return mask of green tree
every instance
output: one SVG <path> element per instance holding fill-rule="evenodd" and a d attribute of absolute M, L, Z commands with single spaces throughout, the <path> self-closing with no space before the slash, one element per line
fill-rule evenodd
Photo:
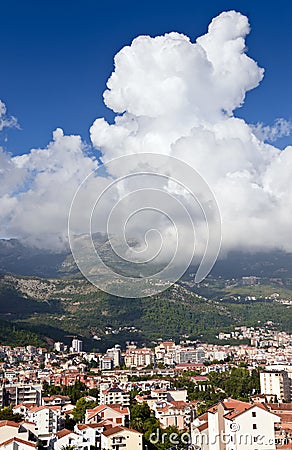
<path fill-rule="evenodd" d="M 13 413 L 12 408 L 13 407 L 4 407 L 4 408 L 0 410 L 0 420 L 10 420 L 15 422 L 19 422 L 23 421 L 23 417 L 22 415 L 17 413 L 15 414 Z"/>
<path fill-rule="evenodd" d="M 74 419 L 77 423 L 84 422 L 86 410 L 94 408 L 96 405 L 97 407 L 97 402 L 85 401 L 87 400 L 83 397 L 79 399 L 78 399 L 75 407 L 72 413 Z"/>

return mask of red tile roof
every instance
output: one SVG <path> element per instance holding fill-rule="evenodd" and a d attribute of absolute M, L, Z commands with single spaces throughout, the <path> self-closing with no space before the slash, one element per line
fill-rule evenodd
<path fill-rule="evenodd" d="M 19 428 L 20 424 L 10 420 L 2 420 L 4 421 L 0 421 L 0 427 L 7 426 Z"/>
<path fill-rule="evenodd" d="M 31 443 L 33 442 L 23 440 L 16 437 L 14 437 L 6 441 L 1 443 L 0 446 L 0 447 L 5 446 L 9 444 L 14 442 L 22 444 L 36 448 L 36 443 Z M 22 448 L 21 446 L 20 448 Z"/>
<path fill-rule="evenodd" d="M 67 429 L 63 429 L 56 433 L 56 435 L 59 439 L 72 433 L 72 434 L 76 434 L 72 431 Z"/>
<path fill-rule="evenodd" d="M 208 428 L 208 422 L 206 422 L 202 424 L 197 427 L 197 428 L 199 431 L 203 431 Z"/>
<path fill-rule="evenodd" d="M 124 431 L 137 433 L 141 435 L 141 433 L 136 430 L 123 427 L 119 426 L 114 427 L 110 428 L 109 429 L 102 432 L 103 435 L 107 437 L 121 432 Z"/>

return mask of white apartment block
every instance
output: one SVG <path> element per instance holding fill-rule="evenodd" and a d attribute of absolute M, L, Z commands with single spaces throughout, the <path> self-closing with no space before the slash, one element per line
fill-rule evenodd
<path fill-rule="evenodd" d="M 61 415 L 61 406 L 41 406 L 32 408 L 27 412 L 27 416 L 28 420 L 32 422 L 36 425 L 35 429 L 37 435 L 40 440 L 46 444 L 50 440 L 51 436 L 61 430 L 64 426 L 64 420 Z"/>
<path fill-rule="evenodd" d="M 130 404 L 130 393 L 118 387 L 113 387 L 99 392 L 99 402 L 100 404 L 113 405 L 115 404 L 125 406 L 129 406 Z"/>
<path fill-rule="evenodd" d="M 264 394 L 266 397 L 268 402 L 291 402 L 291 380 L 288 375 L 287 371 L 265 371 L 260 373 L 260 380 L 261 394 Z"/>
<path fill-rule="evenodd" d="M 113 361 L 113 367 L 120 367 L 121 363 L 121 349 L 120 345 L 116 344 L 113 348 L 109 349 L 108 348 L 105 355 Z"/>
<path fill-rule="evenodd" d="M 71 350 L 72 352 L 81 353 L 83 348 L 83 344 L 82 340 L 77 339 L 73 339 L 72 341 Z"/>
<path fill-rule="evenodd" d="M 145 348 L 141 348 L 143 349 L 127 349 L 124 356 L 124 363 L 127 368 L 138 367 L 143 367 L 151 365 L 154 363 L 154 354 L 151 349 Z"/>

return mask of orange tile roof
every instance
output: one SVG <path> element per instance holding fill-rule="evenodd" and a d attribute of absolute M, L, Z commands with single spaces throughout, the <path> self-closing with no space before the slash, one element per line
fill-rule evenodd
<path fill-rule="evenodd" d="M 7 426 L 19 428 L 20 425 L 17 423 L 13 421 L 9 420 L 3 420 L 1 421 L 0 422 L 0 427 Z"/>
<path fill-rule="evenodd" d="M 64 430 L 61 430 L 58 432 L 56 434 L 59 439 L 72 433 L 72 434 L 76 434 L 72 431 L 67 429 L 62 429 Z"/>
<path fill-rule="evenodd" d="M 224 413 L 224 417 L 231 420 L 241 414 L 248 410 L 249 410 L 255 407 L 258 407 L 266 411 L 269 411 L 268 406 L 263 403 L 251 403 L 243 402 L 238 400 L 230 399 L 230 398 L 222 401 L 208 409 L 208 412 L 213 413 L 217 412 L 218 408 L 218 405 L 221 404 L 225 410 L 227 410 L 225 414 Z"/>
<path fill-rule="evenodd" d="M 143 433 L 141 433 L 136 430 L 119 426 L 114 426 L 116 427 L 109 428 L 109 429 L 102 432 L 103 435 L 107 437 L 108 436 L 112 436 L 110 435 L 116 434 L 123 431 L 132 432 L 137 433 L 141 435 Z"/>
<path fill-rule="evenodd" d="M 36 448 L 36 443 L 31 443 L 33 442 L 23 440 L 16 437 L 13 437 L 6 441 L 1 443 L 0 446 L 0 447 L 5 446 L 9 444 L 14 442 L 27 445 L 28 446 L 32 446 L 30 447 Z"/>
<path fill-rule="evenodd" d="M 120 414 L 127 415 L 129 414 L 129 408 L 127 407 L 123 407 L 120 405 L 112 404 L 114 405 L 99 405 L 92 409 L 88 409 L 87 411 L 89 415 L 89 419 L 93 417 L 100 412 L 107 408 L 112 409 L 120 413 Z"/>
<path fill-rule="evenodd" d="M 208 422 L 206 422 L 202 424 L 197 427 L 197 428 L 199 431 L 203 431 L 208 428 Z"/>

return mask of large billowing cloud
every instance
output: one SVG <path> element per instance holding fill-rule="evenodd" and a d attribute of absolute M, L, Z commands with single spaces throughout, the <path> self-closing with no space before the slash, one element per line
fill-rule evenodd
<path fill-rule="evenodd" d="M 277 248 L 292 251 L 290 232 L 292 220 L 292 176 L 292 146 L 282 151 L 265 142 L 290 132 L 290 124 L 281 120 L 274 127 L 250 126 L 241 119 L 234 117 L 234 111 L 244 103 L 246 92 L 258 86 L 263 77 L 263 70 L 250 58 L 246 55 L 245 38 L 249 31 L 248 19 L 235 11 L 223 13 L 212 21 L 206 34 L 193 43 L 184 34 L 172 33 L 157 37 L 141 36 L 135 39 L 130 46 L 125 47 L 115 56 L 115 69 L 108 81 L 104 99 L 107 106 L 117 113 L 114 124 L 109 124 L 102 118 L 97 119 L 90 128 L 92 143 L 101 153 L 104 162 L 126 154 L 150 152 L 174 156 L 186 162 L 202 175 L 215 193 L 223 219 L 223 246 L 225 250 L 240 248 L 251 250 Z M 54 132 L 54 139 L 45 149 L 33 150 L 27 155 L 11 157 L 1 150 L 0 157 L 0 173 L 3 178 L 0 187 L 0 218 L 2 226 L 1 236 L 17 236 L 50 247 L 58 235 L 60 243 L 66 239 L 68 210 L 74 193 L 83 178 L 98 166 L 97 161 L 87 155 L 85 147 L 79 136 L 65 136 L 59 129 Z"/>
<path fill-rule="evenodd" d="M 119 114 L 113 126 L 98 118 L 91 128 L 91 137 L 94 145 L 102 150 L 104 161 L 126 153 L 158 152 L 180 158 L 194 168 L 203 176 L 215 193 L 221 212 L 223 224 L 223 249 L 245 249 L 252 250 L 278 248 L 292 251 L 290 235 L 292 219 L 292 202 L 290 194 L 292 190 L 292 148 L 288 147 L 282 151 L 266 143 L 289 133 L 292 124 L 279 119 L 273 127 L 251 126 L 234 116 L 234 110 L 242 105 L 247 91 L 256 87 L 263 77 L 263 70 L 246 55 L 245 38 L 249 30 L 248 19 L 235 11 L 223 13 L 212 21 L 206 34 L 193 43 L 184 35 L 172 33 L 154 38 L 143 36 L 134 40 L 131 46 L 123 48 L 115 57 L 115 69 L 108 82 L 104 98 L 107 105 Z"/>

